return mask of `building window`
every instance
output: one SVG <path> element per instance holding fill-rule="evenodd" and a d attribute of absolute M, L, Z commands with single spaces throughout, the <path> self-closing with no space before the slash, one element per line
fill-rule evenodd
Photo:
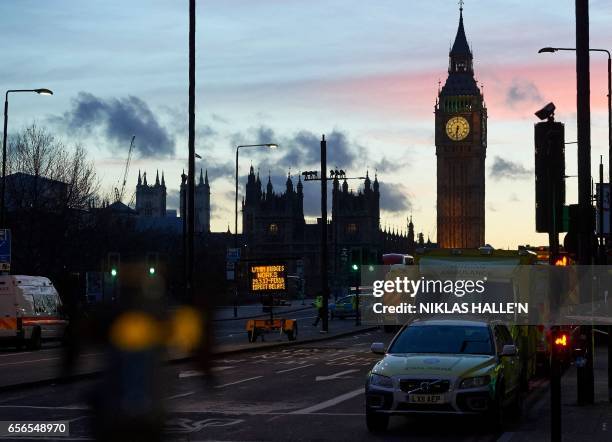
<path fill-rule="evenodd" d="M 269 234 L 273 235 L 277 235 L 279 231 L 278 225 L 275 223 L 271 223 L 268 228 L 268 230 Z"/>
<path fill-rule="evenodd" d="M 356 223 L 348 223 L 346 229 L 347 234 L 352 235 L 356 234 L 358 230 L 358 227 Z"/>

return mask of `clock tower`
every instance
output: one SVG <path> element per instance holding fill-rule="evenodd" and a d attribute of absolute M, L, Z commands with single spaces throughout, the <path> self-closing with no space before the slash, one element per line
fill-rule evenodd
<path fill-rule="evenodd" d="M 448 77 L 443 87 L 439 90 L 435 108 L 435 138 L 437 162 L 437 236 L 438 246 L 442 248 L 476 248 L 485 244 L 485 169 L 487 112 L 483 97 L 474 77 L 472 52 L 468 44 L 464 28 L 461 5 L 458 31 L 449 55 Z"/>

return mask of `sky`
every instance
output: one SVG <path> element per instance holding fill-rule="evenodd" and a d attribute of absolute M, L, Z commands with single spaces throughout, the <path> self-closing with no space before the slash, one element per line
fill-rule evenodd
<path fill-rule="evenodd" d="M 328 140 L 329 166 L 344 169 L 351 177 L 377 173 L 381 186 L 381 226 L 405 232 L 407 216 L 413 215 L 416 230 L 436 241 L 436 166 L 433 111 L 439 82 L 446 80 L 449 48 L 457 31 L 459 8 L 456 0 L 379 0 L 375 1 L 319 0 L 203 0 L 197 1 L 196 58 L 196 152 L 203 158 L 196 165 L 208 170 L 211 181 L 212 231 L 224 231 L 233 221 L 234 152 L 236 144 L 279 143 L 279 150 L 245 149 L 240 154 L 241 188 L 251 163 L 265 183 L 269 174 L 277 191 L 282 190 L 289 172 L 296 182 L 299 172 L 318 168 L 318 142 L 323 133 Z M 188 40 L 188 0 L 86 0 L 4 0 L 0 2 L 0 35 L 3 45 L 0 73 L 0 89 L 47 87 L 54 91 L 52 98 L 29 94 L 10 95 L 9 135 L 36 121 L 69 145 L 82 143 L 93 161 L 104 191 L 109 195 L 122 178 L 131 137 L 136 136 L 125 201 L 133 194 L 139 170 L 152 176 L 163 170 L 168 188 L 168 209 L 177 208 L 181 171 L 187 164 Z M 547 236 L 535 232 L 533 158 L 533 113 L 551 100 L 557 105 L 556 120 L 566 123 L 566 141 L 576 140 L 575 57 L 573 53 L 537 54 L 542 46 L 575 46 L 574 0 L 543 0 L 538 2 L 465 0 L 464 26 L 474 54 L 475 76 L 483 88 L 489 116 L 486 168 L 486 242 L 500 248 L 547 243 Z M 606 58 L 600 53 L 591 57 L 592 161 L 594 174 L 601 154 L 607 163 Z M 612 1 L 590 0 L 591 47 L 612 48 Z M 305 210 L 308 220 L 320 215 L 316 184 L 305 184 Z M 576 175 L 576 146 L 567 145 L 567 175 Z M 567 179 L 567 203 L 576 202 L 577 179 Z M 350 183 L 357 190 L 358 180 Z"/>

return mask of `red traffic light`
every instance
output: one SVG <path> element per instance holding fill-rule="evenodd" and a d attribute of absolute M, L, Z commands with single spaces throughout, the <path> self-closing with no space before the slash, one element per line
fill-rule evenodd
<path fill-rule="evenodd" d="M 560 347 L 567 347 L 568 345 L 568 338 L 567 334 L 563 333 L 562 333 L 555 335 L 554 345 Z"/>

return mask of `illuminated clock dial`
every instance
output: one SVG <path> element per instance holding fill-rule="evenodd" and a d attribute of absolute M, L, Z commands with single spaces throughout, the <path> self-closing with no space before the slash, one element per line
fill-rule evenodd
<path fill-rule="evenodd" d="M 456 141 L 460 141 L 464 139 L 468 136 L 470 131 L 470 127 L 469 123 L 465 118 L 460 116 L 456 116 L 449 119 L 446 125 L 446 131 L 447 135 L 451 140 Z"/>

